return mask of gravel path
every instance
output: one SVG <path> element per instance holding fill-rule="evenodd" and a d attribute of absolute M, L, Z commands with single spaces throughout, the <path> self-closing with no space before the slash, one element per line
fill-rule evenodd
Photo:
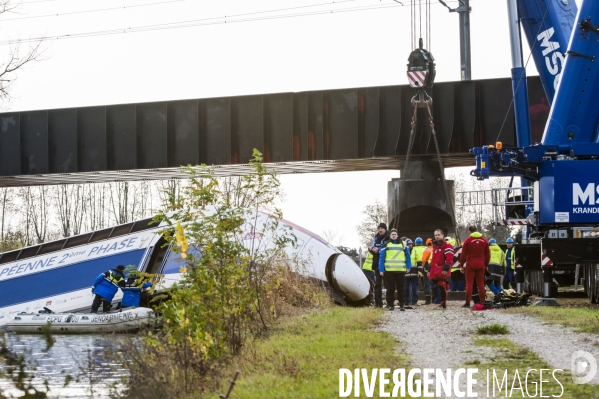
<path fill-rule="evenodd" d="M 487 347 L 473 346 L 474 332 L 477 327 L 495 323 L 508 326 L 510 334 L 503 336 L 518 345 L 529 349 L 545 360 L 553 368 L 570 370 L 572 353 L 578 350 L 590 352 L 599 362 L 599 336 L 576 332 L 572 329 L 562 326 L 545 324 L 538 319 L 530 316 L 504 313 L 498 310 L 480 311 L 478 312 L 460 308 L 461 303 L 450 303 L 446 311 L 438 310 L 436 305 L 414 307 L 413 310 L 386 312 L 385 321 L 380 327 L 381 330 L 388 332 L 406 345 L 405 351 L 410 356 L 412 367 L 426 368 L 455 369 L 477 359 L 484 363 L 492 356 L 492 348 Z M 483 377 L 477 385 L 479 393 L 487 392 Z M 599 384 L 599 371 L 591 383 Z M 445 337 L 441 343 L 437 337 Z M 428 343 L 414 345 L 413 342 Z M 452 348 L 461 348 L 457 352 Z"/>

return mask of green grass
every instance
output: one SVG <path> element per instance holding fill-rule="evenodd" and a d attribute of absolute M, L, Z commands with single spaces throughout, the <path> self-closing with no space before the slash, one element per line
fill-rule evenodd
<path fill-rule="evenodd" d="M 486 380 L 488 369 L 491 380 L 493 376 L 494 369 L 499 380 L 503 379 L 504 372 L 507 368 L 508 397 L 524 397 L 528 397 L 524 388 L 524 396 L 518 388 L 510 392 L 515 376 L 515 370 L 518 370 L 523 389 L 527 371 L 533 369 L 538 370 L 530 372 L 528 387 L 530 395 L 534 396 L 535 385 L 531 381 L 537 382 L 537 389 L 540 378 L 539 369 L 550 369 L 550 372 L 543 372 L 543 380 L 549 383 L 543 383 L 543 396 L 549 396 L 554 395 L 558 396 L 562 393 L 562 389 L 552 376 L 553 369 L 533 352 L 523 348 L 519 347 L 507 339 L 487 337 L 475 339 L 475 345 L 491 347 L 494 355 L 491 359 L 477 365 L 479 380 Z M 588 398 L 599 398 L 599 386 L 588 384 L 573 384 L 569 370 L 555 372 L 556 379 L 563 385 L 563 394 L 561 398 L 569 399 Z M 505 397 L 505 383 L 501 395 L 496 386 L 495 397 Z M 514 388 L 520 386 L 517 379 Z M 493 395 L 492 386 L 488 394 Z M 535 397 L 540 397 L 539 391 Z"/>
<path fill-rule="evenodd" d="M 267 340 L 257 343 L 253 352 L 244 355 L 243 365 L 236 365 L 242 372 L 232 394 L 232 398 L 246 399 L 291 398 L 332 398 L 339 397 L 339 369 L 367 368 L 370 374 L 372 368 L 408 368 L 408 356 L 397 352 L 401 345 L 386 333 L 376 332 L 372 330 L 382 317 L 382 311 L 369 308 L 362 309 L 334 307 L 323 311 L 293 318 L 282 324 Z M 378 383 L 373 397 L 378 397 Z M 226 380 L 221 387 L 227 386 Z M 363 386 L 360 393 L 364 395 Z"/>
<path fill-rule="evenodd" d="M 477 327 L 476 331 L 478 334 L 485 335 L 502 335 L 509 334 L 509 330 L 506 326 L 498 324 L 491 324 L 489 325 L 488 325 Z"/>
<path fill-rule="evenodd" d="M 501 311 L 508 313 L 519 313 L 537 317 L 547 323 L 573 327 L 576 331 L 594 334 L 599 334 L 599 306 L 590 304 L 588 299 L 572 299 L 568 300 L 564 299 L 557 300 L 563 306 L 557 307 L 547 307 L 537 306 L 510 308 Z"/>

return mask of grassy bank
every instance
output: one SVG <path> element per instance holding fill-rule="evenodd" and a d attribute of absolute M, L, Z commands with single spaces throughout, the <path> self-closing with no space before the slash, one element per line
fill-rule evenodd
<path fill-rule="evenodd" d="M 494 356 L 486 362 L 467 366 L 479 368 L 478 376 L 482 380 L 486 380 L 488 370 L 492 382 L 494 369 L 500 383 L 503 379 L 504 371 L 507 370 L 507 394 L 505 382 L 501 393 L 496 384 L 495 396 L 493 396 L 492 383 L 489 387 L 489 397 L 530 397 L 540 397 L 540 391 L 534 392 L 539 389 L 540 369 L 551 369 L 551 372 L 543 371 L 543 381 L 549 381 L 543 383 L 543 396 L 548 397 L 553 395 L 563 398 L 599 398 L 599 386 L 588 384 L 576 384 L 572 382 L 570 372 L 566 370 L 556 372 L 555 377 L 563 387 L 552 377 L 553 369 L 533 352 L 523 348 L 519 347 L 508 339 L 489 337 L 482 337 L 475 340 L 475 345 L 490 347 Z M 537 370 L 530 372 L 528 382 L 526 384 L 526 373 L 532 369 Z M 520 383 L 515 377 L 517 369 Z M 515 387 L 512 391 L 512 383 Z M 528 387 L 528 395 L 525 388 Z"/>
<path fill-rule="evenodd" d="M 599 334 L 599 305 L 594 305 L 589 303 L 588 299 L 561 299 L 557 301 L 563 306 L 557 307 L 540 307 L 534 306 L 513 308 L 502 310 L 502 312 L 511 313 L 518 313 L 525 314 L 537 317 L 547 323 L 556 324 L 572 327 L 579 331 L 594 334 Z"/>
<path fill-rule="evenodd" d="M 397 349 L 400 345 L 386 333 L 371 331 L 381 318 L 383 312 L 370 308 L 359 309 L 335 307 L 326 310 L 286 319 L 269 338 L 257 344 L 251 353 L 244 353 L 243 360 L 234 366 L 242 372 L 231 397 L 244 399 L 293 398 L 332 398 L 339 396 L 339 369 L 371 368 L 388 367 L 392 369 L 408 367 L 408 357 L 388 348 Z M 221 392 L 225 390 L 226 381 L 221 387 Z"/>

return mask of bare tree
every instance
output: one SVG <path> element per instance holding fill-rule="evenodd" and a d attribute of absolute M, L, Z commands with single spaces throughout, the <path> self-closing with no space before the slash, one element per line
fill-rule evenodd
<path fill-rule="evenodd" d="M 86 211 L 84 219 L 85 221 L 85 226 L 82 230 L 89 231 L 93 231 L 107 227 L 106 196 L 107 198 L 106 192 L 107 184 L 89 184 L 86 189 L 85 206 Z"/>
<path fill-rule="evenodd" d="M 177 179 L 172 179 L 170 180 L 162 180 L 157 182 L 158 195 L 160 202 L 160 207 L 165 210 L 170 204 L 177 203 L 181 196 L 181 189 L 183 185 L 181 180 Z"/>
<path fill-rule="evenodd" d="M 343 239 L 344 241 L 344 236 L 338 233 L 338 231 L 328 229 L 330 230 L 324 230 L 322 234 L 322 237 L 328 242 L 334 245 L 335 246 L 341 246 Z"/>
<path fill-rule="evenodd" d="M 148 181 L 142 181 L 133 184 L 133 189 L 132 204 L 131 209 L 132 211 L 131 216 L 131 220 L 141 219 L 146 217 L 152 214 L 152 210 L 150 206 L 147 206 L 152 202 L 150 201 L 152 194 L 151 186 Z"/>
<path fill-rule="evenodd" d="M 269 211 L 280 206 L 280 204 L 285 198 L 285 194 L 275 177 L 270 175 L 266 175 L 261 182 L 263 186 L 269 186 L 276 185 L 277 189 L 272 192 L 273 198 L 261 198 L 259 193 L 261 188 L 248 176 L 239 176 L 227 177 L 219 179 L 219 187 L 224 199 L 232 205 L 244 208 L 254 208 L 257 202 L 263 204 L 270 204 L 268 209 L 262 210 Z"/>
<path fill-rule="evenodd" d="M 361 222 L 356 226 L 360 241 L 365 247 L 372 245 L 372 241 L 377 229 L 378 224 L 387 220 L 387 206 L 379 200 L 377 198 L 373 204 L 366 206 L 362 213 L 365 215 Z"/>
<path fill-rule="evenodd" d="M 17 71 L 32 62 L 42 60 L 42 40 L 32 42 L 28 40 L 15 40 L 13 45 L 8 52 L 8 56 L 5 61 L 0 63 L 0 100 L 3 102 L 11 99 L 10 90 L 12 85 L 16 79 Z M 23 4 L 12 0 L 0 0 L 0 15 L 7 13 L 13 12 Z"/>
<path fill-rule="evenodd" d="M 77 184 L 73 185 L 58 185 L 51 188 L 54 205 L 57 212 L 60 225 L 63 237 L 67 237 L 80 234 L 82 230 L 83 221 L 86 210 L 86 186 L 82 184 Z"/>
<path fill-rule="evenodd" d="M 50 214 L 48 192 L 49 190 L 47 186 L 39 186 L 31 190 L 30 202 L 33 230 L 35 235 L 36 243 L 42 243 L 46 241 L 49 231 L 49 218 Z"/>
<path fill-rule="evenodd" d="M 21 240 L 22 247 L 36 243 L 42 243 L 55 236 L 50 230 L 50 216 L 52 211 L 51 202 L 48 195 L 49 189 L 46 185 L 39 187 L 23 187 L 19 189 L 19 195 L 21 202 L 20 207 L 21 221 L 18 233 Z"/>
<path fill-rule="evenodd" d="M 108 183 L 108 196 L 110 208 L 110 212 L 116 224 L 121 224 L 146 217 L 151 214 L 151 210 L 148 206 L 148 201 L 151 194 L 151 186 L 145 181 L 140 182 L 124 182 Z"/>
<path fill-rule="evenodd" d="M 110 210 L 114 219 L 117 224 L 123 224 L 129 222 L 129 182 L 116 182 L 108 184 L 109 190 L 109 194 Z"/>
<path fill-rule="evenodd" d="M 7 220 L 8 215 L 13 214 L 15 205 L 13 196 L 15 189 L 5 187 L 0 189 L 0 244 L 1 242 L 0 252 L 6 251 L 8 248 L 7 244 L 10 228 L 9 220 Z"/>
<path fill-rule="evenodd" d="M 19 238 L 22 246 L 27 246 L 32 242 L 31 237 L 31 225 L 33 224 L 32 220 L 33 218 L 31 208 L 33 201 L 32 196 L 31 187 L 23 187 L 19 189 L 19 197 L 22 202 L 22 206 L 20 208 L 20 221 Z"/>
<path fill-rule="evenodd" d="M 498 212 L 497 216 L 500 220 L 505 218 L 505 209 L 499 205 L 494 209 L 492 203 L 494 200 L 491 194 L 492 189 L 507 187 L 509 184 L 509 178 L 496 178 L 480 181 L 473 178 L 468 179 L 464 179 L 464 176 L 454 175 L 450 175 L 450 178 L 454 180 L 456 195 L 456 203 L 465 202 L 460 206 L 456 206 L 456 220 L 461 237 L 464 238 L 468 235 L 467 230 L 467 226 L 474 225 L 478 227 L 480 232 L 484 234 L 487 238 L 494 238 L 501 242 L 503 241 L 513 233 L 512 229 L 506 226 L 496 224 L 494 212 Z M 472 192 L 472 194 L 461 195 L 460 192 Z"/>

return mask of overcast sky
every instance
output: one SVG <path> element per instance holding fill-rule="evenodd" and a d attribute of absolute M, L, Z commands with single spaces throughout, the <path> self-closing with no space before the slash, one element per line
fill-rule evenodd
<path fill-rule="evenodd" d="M 160 0 L 26 0 L 17 12 L 0 16 L 0 52 L 8 53 L 16 40 L 40 37 L 60 37 L 43 43 L 45 60 L 32 64 L 20 72 L 12 90 L 15 99 L 3 109 L 12 111 L 172 100 L 251 94 L 406 84 L 406 60 L 411 50 L 410 29 L 410 1 L 378 0 L 325 1 L 321 0 L 234 1 Z M 357 247 L 359 242 L 355 229 L 365 206 L 377 199 L 386 201 L 387 181 L 400 175 L 398 171 L 384 171 L 281 176 L 288 200 L 283 204 L 285 217 L 317 233 L 327 229 L 338 231 L 346 246 Z M 511 65 L 505 0 L 470 0 L 472 8 L 472 79 L 509 77 Z M 458 16 L 434 1 L 431 7 L 431 50 L 436 60 L 437 82 L 460 80 Z M 528 74 L 537 74 L 531 59 Z M 455 8 L 457 1 L 446 1 Z M 525 60 L 529 52 L 525 43 Z M 115 31 L 127 33 L 106 34 Z"/>

